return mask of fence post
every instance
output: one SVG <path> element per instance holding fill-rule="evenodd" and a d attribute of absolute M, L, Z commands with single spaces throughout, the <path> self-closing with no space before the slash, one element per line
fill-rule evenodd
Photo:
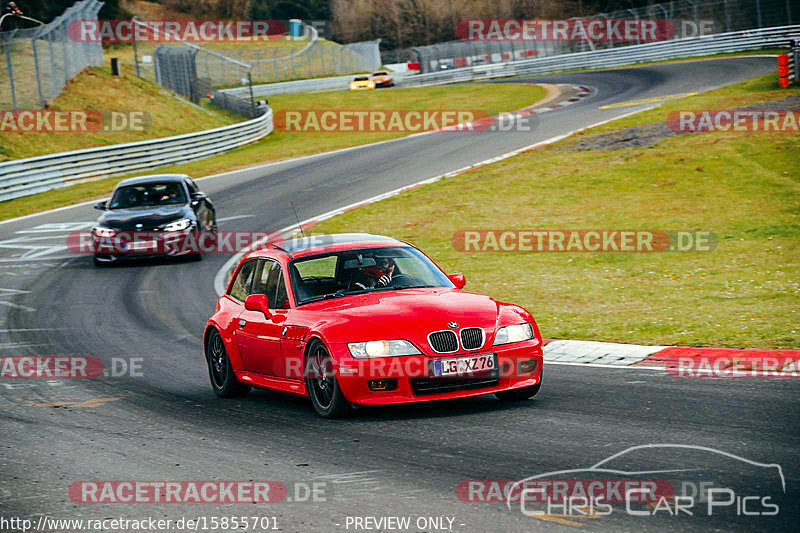
<path fill-rule="evenodd" d="M 50 73 L 51 82 L 52 82 L 53 95 L 57 95 L 59 91 L 56 86 L 56 77 L 57 79 L 55 63 L 54 52 L 52 44 L 52 32 L 48 32 L 48 48 L 50 59 L 51 68 Z"/>
<path fill-rule="evenodd" d="M 139 64 L 138 57 L 138 51 L 136 37 L 136 30 L 137 26 L 135 21 L 132 21 L 132 30 L 133 28 L 132 37 L 132 47 L 134 52 L 134 56 L 135 74 L 137 77 L 141 77 Z"/>
<path fill-rule="evenodd" d="M 44 107 L 45 103 L 43 95 L 41 78 L 39 62 L 38 54 L 36 46 L 36 40 L 34 37 L 31 41 L 32 51 L 33 49 L 34 64 L 36 76 L 37 84 L 37 89 L 39 101 L 39 106 Z"/>
<path fill-rule="evenodd" d="M 762 19 L 761 4 L 760 0 L 756 0 L 757 18 L 758 28 L 763 28 Z"/>
<path fill-rule="evenodd" d="M 9 75 L 10 87 L 12 99 L 13 110 L 15 111 L 19 108 L 17 107 L 16 90 L 14 80 L 13 70 L 11 60 L 9 46 L 7 43 L 3 43 L 2 46 L 3 48 Z"/>

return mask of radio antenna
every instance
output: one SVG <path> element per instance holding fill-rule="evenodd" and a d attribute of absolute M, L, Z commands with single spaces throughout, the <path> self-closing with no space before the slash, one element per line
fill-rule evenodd
<path fill-rule="evenodd" d="M 290 204 L 295 215 L 297 221 L 298 227 L 301 233 L 301 236 L 305 238 L 304 232 L 295 208 L 292 201 L 290 201 Z"/>

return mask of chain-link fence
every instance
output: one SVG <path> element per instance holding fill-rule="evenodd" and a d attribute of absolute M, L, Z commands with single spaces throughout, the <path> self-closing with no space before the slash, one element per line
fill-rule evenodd
<path fill-rule="evenodd" d="M 213 88 L 228 88 L 245 85 L 242 79 L 242 64 L 248 65 L 252 83 L 266 83 L 368 71 L 377 69 L 380 65 L 379 41 L 343 45 L 319 39 L 316 28 L 304 24 L 302 35 L 297 37 L 283 36 L 276 40 L 269 40 L 262 43 L 250 42 L 243 44 L 232 42 L 207 43 L 202 46 L 183 43 L 196 49 L 196 66 L 199 77 L 208 79 Z M 162 43 L 164 39 L 153 39 L 149 38 L 140 42 L 133 41 L 137 74 L 155 81 L 154 59 L 155 51 Z M 150 34 L 157 31 L 141 20 L 138 25 L 147 27 Z"/>
<path fill-rule="evenodd" d="M 673 30 L 673 39 L 718 33 L 788 25 L 800 22 L 800 6 L 796 0 L 674 0 L 639 8 L 599 14 L 581 19 L 625 20 L 662 19 L 669 21 Z M 577 41 L 470 41 L 464 40 L 413 48 L 414 60 L 420 62 L 421 72 L 433 72 L 485 63 L 499 63 L 513 60 L 552 56 L 569 53 L 620 47 L 640 42 Z M 401 53 L 383 52 L 385 63 L 392 63 Z"/>
<path fill-rule="evenodd" d="M 335 74 L 375 70 L 380 66 L 379 41 L 352 44 L 344 46 L 320 40 L 316 28 L 306 25 L 302 36 L 296 37 L 283 36 L 280 40 L 238 45 L 234 42 L 215 42 L 215 49 L 186 42 L 175 45 L 160 44 L 167 40 L 163 31 L 144 21 L 132 21 L 141 31 L 135 34 L 139 40 L 133 42 L 136 75 L 151 80 L 197 103 L 207 96 L 212 104 L 251 118 L 259 115 L 262 111 L 253 100 L 252 83 L 276 82 L 284 80 L 320 77 Z M 244 87 L 247 91 L 220 93 L 221 89 Z M 173 34 L 168 39 L 173 42 L 177 40 Z"/>
<path fill-rule="evenodd" d="M 86 68 L 103 64 L 102 44 L 95 42 L 79 42 L 69 37 L 68 28 L 73 21 L 86 20 L 97 20 L 97 15 L 103 3 L 96 0 L 80 0 L 52 22 L 35 28 L 15 30 L 0 33 L 0 42 L 3 64 L 0 68 L 0 109 L 31 109 L 40 108 L 57 97 L 68 82 Z"/>

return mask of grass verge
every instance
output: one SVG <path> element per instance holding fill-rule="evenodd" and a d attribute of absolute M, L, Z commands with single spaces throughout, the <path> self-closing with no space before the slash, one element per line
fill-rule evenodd
<path fill-rule="evenodd" d="M 241 117 L 213 108 L 204 110 L 171 96 L 165 89 L 151 82 L 136 77 L 132 72 L 125 69 L 119 77 L 111 76 L 109 68 L 89 68 L 71 81 L 63 92 L 48 108 L 52 110 L 97 110 L 144 111 L 152 118 L 149 127 L 141 131 L 40 133 L 36 132 L 3 132 L 0 136 L 0 161 L 30 157 L 52 153 L 113 144 L 138 141 L 209 129 L 241 121 Z"/>
<path fill-rule="evenodd" d="M 651 147 L 604 152 L 563 152 L 572 139 L 468 172 L 332 218 L 313 227 L 315 233 L 361 231 L 385 234 L 416 243 L 449 272 L 465 272 L 471 290 L 525 306 L 535 315 L 544 337 L 654 344 L 764 348 L 800 348 L 798 320 L 800 288 L 800 149 L 797 133 L 715 133 L 670 137 Z M 467 253 L 455 251 L 451 242 L 454 232 L 467 229 L 586 229 L 713 230 L 720 240 L 714 252 L 673 253 Z M 590 131 L 583 136 L 643 123 L 663 121 L 673 106 L 684 109 L 725 109 L 792 93 L 779 90 L 774 76 L 767 76 L 673 103 Z"/>
<path fill-rule="evenodd" d="M 354 93 L 340 92 L 277 95 L 270 98 L 269 103 L 276 113 L 281 110 L 380 109 L 457 110 L 464 109 L 497 112 L 516 110 L 536 102 L 545 96 L 545 89 L 532 85 L 499 85 L 490 90 L 480 85 L 457 86 L 414 89 L 397 89 L 370 91 Z M 356 132 L 320 133 L 275 131 L 264 139 L 219 156 L 180 165 L 175 165 L 137 174 L 181 172 L 197 177 L 285 159 L 401 137 L 404 133 L 366 133 Z M 116 183 L 125 177 L 119 176 L 80 184 L 2 203 L 1 220 L 76 203 L 110 193 Z M 73 149 L 64 147 L 64 134 L 45 136 L 41 134 L 27 134 L 26 139 L 33 138 L 51 147 L 52 152 Z M 161 91 L 159 103 L 166 100 L 192 110 L 197 109 L 165 96 Z M 81 134 L 84 144 L 75 148 L 87 147 L 91 137 L 85 134 Z M 159 120 L 181 121 L 181 117 L 159 116 Z M 70 98 L 71 86 L 65 93 L 65 98 Z M 61 143 L 58 149 L 50 143 Z M 149 83 L 134 78 L 149 87 Z M 0 143 L 5 145 L 5 135 Z M 121 96 L 119 101 L 128 101 Z M 73 106 L 64 109 L 81 108 Z"/>

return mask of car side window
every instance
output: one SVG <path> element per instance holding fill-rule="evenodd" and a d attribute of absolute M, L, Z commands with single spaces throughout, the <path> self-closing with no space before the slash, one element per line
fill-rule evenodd
<path fill-rule="evenodd" d="M 192 195 L 200 191 L 199 190 L 199 189 L 193 180 L 189 179 L 186 179 L 185 182 L 188 188 L 190 195 Z"/>
<path fill-rule="evenodd" d="M 284 308 L 284 304 L 287 299 L 286 290 L 280 263 L 270 259 L 260 259 L 254 280 L 252 294 L 266 294 L 268 301 L 268 305 L 270 309 L 279 309 Z"/>
<path fill-rule="evenodd" d="M 251 288 L 253 283 L 253 275 L 257 264 L 257 260 L 249 260 L 241 267 L 229 292 L 229 295 L 235 299 L 243 302 L 251 292 Z"/>

